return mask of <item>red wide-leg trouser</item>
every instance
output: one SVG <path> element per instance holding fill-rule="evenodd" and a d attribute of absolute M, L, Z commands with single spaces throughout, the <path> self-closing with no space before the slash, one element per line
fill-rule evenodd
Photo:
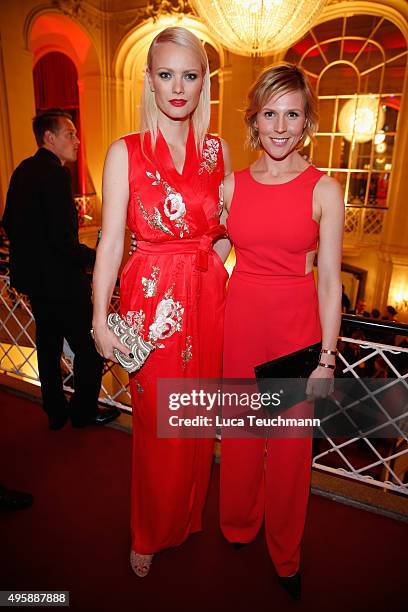
<path fill-rule="evenodd" d="M 220 498 L 221 530 L 229 542 L 248 543 L 256 537 L 265 515 L 265 527 L 268 549 L 278 574 L 282 576 L 288 576 L 293 574 L 299 569 L 301 542 L 304 530 L 310 485 L 312 437 L 303 438 L 235 439 L 224 438 L 222 442 L 221 457 L 221 485 Z"/>
<path fill-rule="evenodd" d="M 275 431 L 281 437 L 234 439 L 223 435 L 221 454 L 221 489 L 220 496 L 221 530 L 230 542 L 248 542 L 255 538 L 265 517 L 267 545 L 273 562 L 279 575 L 284 576 L 293 575 L 299 568 L 301 542 L 304 530 L 310 485 L 311 470 L 312 432 L 302 428 L 299 432 L 288 430 Z M 286 355 L 320 341 L 321 335 L 317 294 L 312 272 L 304 277 L 277 277 L 233 272 L 228 288 L 225 318 L 223 377 L 241 380 L 254 378 L 254 366 Z M 301 403 L 282 413 L 282 417 L 313 417 L 313 406 Z"/>

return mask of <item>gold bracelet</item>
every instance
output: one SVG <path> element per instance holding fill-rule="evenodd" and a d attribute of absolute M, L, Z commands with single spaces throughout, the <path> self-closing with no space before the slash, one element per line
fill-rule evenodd
<path fill-rule="evenodd" d="M 330 350 L 332 349 L 321 349 L 321 354 L 335 355 L 335 357 L 338 353 L 338 350 L 336 349 Z"/>

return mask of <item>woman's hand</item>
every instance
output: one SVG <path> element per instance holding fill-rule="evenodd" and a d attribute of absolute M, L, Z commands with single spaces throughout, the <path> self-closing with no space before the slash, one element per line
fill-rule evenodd
<path fill-rule="evenodd" d="M 310 375 L 306 387 L 306 391 L 307 401 L 313 402 L 316 399 L 326 398 L 334 392 L 334 370 L 321 366 L 317 366 Z"/>
<path fill-rule="evenodd" d="M 92 334 L 97 352 L 103 357 L 116 363 L 118 363 L 113 351 L 114 347 L 124 354 L 129 354 L 129 352 L 120 341 L 118 337 L 108 328 L 107 324 L 103 325 L 94 325 Z"/>

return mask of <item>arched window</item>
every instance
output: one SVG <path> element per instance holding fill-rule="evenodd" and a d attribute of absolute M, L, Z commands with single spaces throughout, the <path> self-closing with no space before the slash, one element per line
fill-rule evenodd
<path fill-rule="evenodd" d="M 305 69 L 316 89 L 319 98 L 320 112 L 320 126 L 315 142 L 310 144 L 308 152 L 315 164 L 339 180 L 345 190 L 346 213 L 345 238 L 361 241 L 377 242 L 381 232 L 384 213 L 388 206 L 387 195 L 392 169 L 393 154 L 407 58 L 407 46 L 405 38 L 397 27 L 385 18 L 367 15 L 355 15 L 325 22 L 310 30 L 307 36 L 290 49 L 286 56 L 286 60 L 299 64 Z"/>
<path fill-rule="evenodd" d="M 213 46 L 203 40 L 204 46 L 208 57 L 211 82 L 211 115 L 209 131 L 216 134 L 220 133 L 222 128 L 221 124 L 220 101 L 220 88 L 219 77 L 221 68 L 220 67 L 220 58 L 218 52 Z"/>

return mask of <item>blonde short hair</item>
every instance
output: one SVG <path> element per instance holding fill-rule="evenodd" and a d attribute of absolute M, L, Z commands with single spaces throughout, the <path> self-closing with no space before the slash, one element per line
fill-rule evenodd
<path fill-rule="evenodd" d="M 192 33 L 188 30 L 182 27 L 168 27 L 159 33 L 153 40 L 149 48 L 147 59 L 147 68 L 151 71 L 153 62 L 154 51 L 159 44 L 170 42 L 191 49 L 197 54 L 199 58 L 203 76 L 203 85 L 198 104 L 192 115 L 192 122 L 195 139 L 198 148 L 201 153 L 205 135 L 208 129 L 210 118 L 210 78 L 208 58 L 203 45 L 199 39 Z M 158 109 L 155 100 L 155 95 L 150 89 L 148 78 L 146 73 L 144 79 L 141 104 L 141 111 L 140 129 L 142 141 L 145 133 L 149 131 L 151 135 L 153 149 L 154 149 L 157 137 L 158 127 Z"/>
<path fill-rule="evenodd" d="M 257 113 L 263 108 L 269 99 L 273 96 L 295 91 L 300 91 L 304 99 L 304 109 L 306 121 L 305 128 L 298 146 L 302 146 L 308 136 L 311 140 L 316 133 L 318 126 L 318 104 L 316 95 L 312 88 L 304 71 L 298 66 L 285 62 L 279 62 L 268 67 L 263 70 L 251 87 L 248 94 L 248 103 L 245 113 L 245 120 L 248 130 L 248 144 L 253 149 L 261 148 L 257 129 L 255 125 Z"/>

